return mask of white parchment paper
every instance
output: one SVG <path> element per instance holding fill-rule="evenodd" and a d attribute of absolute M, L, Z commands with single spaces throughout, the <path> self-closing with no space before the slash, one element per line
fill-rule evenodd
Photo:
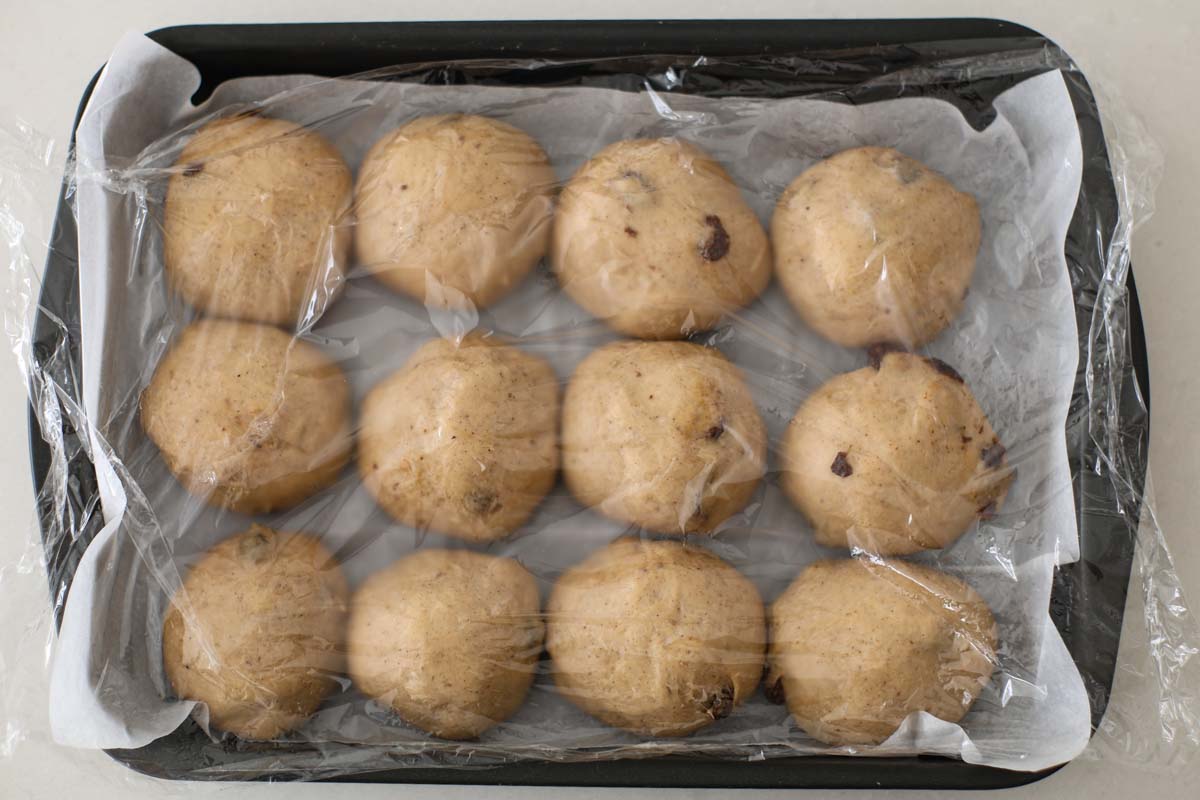
<path fill-rule="evenodd" d="M 159 357 L 190 313 L 168 293 L 162 274 L 156 220 L 167 168 L 186 138 L 187 128 L 221 108 L 267 101 L 266 113 L 310 125 L 334 142 L 354 169 L 375 139 L 416 115 L 462 111 L 499 117 L 529 132 L 545 146 L 562 180 L 605 144 L 636 136 L 680 135 L 704 147 L 725 165 L 765 224 L 781 190 L 806 167 L 844 148 L 868 144 L 892 146 L 932 166 L 979 200 L 985 229 L 975 278 L 962 317 L 926 351 L 956 366 L 978 396 L 1019 471 L 1003 512 L 944 551 L 919 557 L 969 581 L 992 606 L 1001 628 L 1000 665 L 994 680 L 960 726 L 915 714 L 882 747 L 855 752 L 935 752 L 1006 768 L 1035 770 L 1066 761 L 1082 750 L 1090 735 L 1089 706 L 1081 679 L 1047 613 L 1053 566 L 1077 557 L 1074 509 L 1063 432 L 1077 364 L 1077 332 L 1063 246 L 1082 175 L 1079 134 L 1063 79 L 1055 71 L 1023 82 L 996 99 L 996 119 L 975 131 L 952 105 L 932 99 L 906 99 L 855 106 L 812 100 L 715 99 L 600 88 L 515 88 L 324 80 L 301 76 L 240 79 L 223 84 L 201 108 L 189 101 L 200 80 L 191 65 L 141 36 L 129 35 L 117 48 L 92 96 L 78 132 L 78 200 L 84 397 L 92 421 L 106 526 L 83 556 L 68 600 L 52 675 L 51 720 L 57 741 L 83 747 L 137 747 L 171 731 L 191 713 L 194 704 L 172 700 L 160 670 L 159 627 L 163 604 L 196 554 L 249 523 L 248 518 L 207 508 L 176 486 L 136 423 L 136 402 Z M 613 336 L 560 293 L 548 270 L 541 268 L 511 296 L 480 314 L 432 314 L 352 269 L 346 293 L 307 335 L 341 363 L 359 398 L 429 337 L 478 326 L 521 338 L 521 346 L 550 360 L 564 379 L 587 352 Z M 624 755 L 701 749 L 739 759 L 833 750 L 806 737 L 781 709 L 758 695 L 732 716 L 683 741 L 649 742 L 603 727 L 556 695 L 544 673 L 517 717 L 486 733 L 479 746 L 513 757 L 566 758 L 586 747 Z M 830 376 L 865 364 L 865 355 L 824 341 L 806 328 L 776 288 L 706 337 L 745 371 L 773 442 L 806 396 Z M 343 557 L 352 585 L 415 547 L 448 542 L 393 524 L 371 501 L 350 469 L 336 486 L 289 512 L 264 519 L 271 526 L 317 532 Z M 816 546 L 803 519 L 782 496 L 771 473 L 751 505 L 704 544 L 745 571 L 770 602 L 809 561 L 840 554 Z M 489 550 L 516 557 L 548 587 L 562 570 L 623 531 L 579 506 L 559 486 L 523 532 Z M 346 689 L 295 736 L 301 739 L 363 743 L 411 753 L 438 746 Z"/>

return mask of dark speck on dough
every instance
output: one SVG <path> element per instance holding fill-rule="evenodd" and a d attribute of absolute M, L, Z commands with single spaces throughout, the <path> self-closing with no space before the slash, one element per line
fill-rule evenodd
<path fill-rule="evenodd" d="M 400 188 L 402 191 L 406 191 L 408 188 L 408 184 L 402 184 Z"/>
<path fill-rule="evenodd" d="M 182 173 L 184 177 L 193 177 L 199 174 L 203 171 L 204 167 L 203 163 L 192 163 L 185 166 Z"/>
<path fill-rule="evenodd" d="M 926 362 L 934 369 L 938 372 L 960 383 L 965 383 L 964 379 L 955 369 L 945 362 L 934 357 L 926 357 Z"/>
<path fill-rule="evenodd" d="M 831 465 L 831 472 L 839 477 L 845 478 L 853 475 L 853 469 L 847 459 L 847 453 L 843 451 L 839 451 L 836 456 Z"/>
<path fill-rule="evenodd" d="M 717 424 L 709 428 L 706 433 L 706 437 L 710 440 L 717 440 L 724 434 L 725 430 L 724 421 L 720 420 Z"/>
<path fill-rule="evenodd" d="M 868 349 L 867 353 L 869 365 L 878 371 L 885 356 L 890 353 L 897 352 L 907 352 L 904 348 L 897 344 L 889 342 L 882 342 L 871 345 Z"/>
<path fill-rule="evenodd" d="M 962 442 L 964 445 L 968 444 L 973 441 L 972 437 L 965 434 L 964 433 L 961 437 Z"/>
<path fill-rule="evenodd" d="M 632 227 L 626 226 L 623 231 L 630 237 L 635 239 L 638 235 L 638 231 Z"/>
<path fill-rule="evenodd" d="M 985 447 L 981 450 L 981 457 L 985 465 L 990 468 L 995 468 L 1000 465 L 1006 453 L 1006 448 L 997 440 L 990 445 Z"/>
<path fill-rule="evenodd" d="M 487 516 L 499 510 L 501 506 L 497 493 L 489 489 L 478 488 L 468 491 L 463 499 L 463 503 L 470 512 L 480 516 Z"/>
<path fill-rule="evenodd" d="M 706 215 L 704 222 L 712 230 L 708 239 L 701 247 L 700 254 L 706 261 L 717 261 L 723 258 L 728 252 L 730 248 L 730 237 L 718 215 Z"/>
<path fill-rule="evenodd" d="M 733 687 L 727 684 L 722 686 L 720 690 L 704 699 L 702 703 L 703 710 L 712 720 L 720 720 L 730 715 L 734 707 L 734 692 Z"/>

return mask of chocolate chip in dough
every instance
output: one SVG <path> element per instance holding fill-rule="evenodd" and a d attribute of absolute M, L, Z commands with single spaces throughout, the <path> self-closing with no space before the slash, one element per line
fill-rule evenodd
<path fill-rule="evenodd" d="M 926 362 L 939 373 L 960 383 L 965 383 L 963 377 L 951 366 L 945 362 L 935 357 L 926 357 Z"/>
<path fill-rule="evenodd" d="M 997 468 L 1002 462 L 1006 453 L 1006 448 L 997 440 L 990 445 L 985 447 L 981 450 L 981 457 L 985 465 L 989 468 Z"/>
<path fill-rule="evenodd" d="M 889 342 L 881 342 L 872 345 L 867 349 L 868 361 L 869 365 L 878 371 L 881 367 L 882 361 L 887 354 L 897 352 L 906 352 L 905 348 L 900 345 Z"/>
<path fill-rule="evenodd" d="M 701 247 L 700 254 L 705 261 L 717 261 L 723 258 L 728 252 L 730 248 L 730 238 L 718 215 L 707 215 L 704 220 L 706 225 L 712 229 L 708 239 Z"/>
<path fill-rule="evenodd" d="M 717 692 L 706 698 L 702 704 L 704 712 L 714 720 L 720 720 L 732 713 L 734 706 L 734 691 L 732 685 L 725 685 Z"/>

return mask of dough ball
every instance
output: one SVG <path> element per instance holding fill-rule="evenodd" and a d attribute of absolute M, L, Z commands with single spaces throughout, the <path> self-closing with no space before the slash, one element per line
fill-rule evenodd
<path fill-rule="evenodd" d="M 246 739 L 273 739 L 302 725 L 337 687 L 337 678 L 343 671 L 342 641 L 348 597 L 346 582 L 331 554 L 311 535 L 278 531 L 257 525 L 216 545 L 191 569 L 170 604 L 163 625 L 163 666 L 178 698 L 206 703 L 210 725 Z"/>
<path fill-rule="evenodd" d="M 318 316 L 340 289 L 349 245 L 349 210 L 352 194 L 351 173 L 337 150 L 321 135 L 284 120 L 244 115 L 206 123 L 184 147 L 168 185 L 163 224 L 165 269 L 172 286 L 190 305 L 208 314 L 294 327 L 302 320 Z"/>
<path fill-rule="evenodd" d="M 268 325 L 222 320 L 201 320 L 187 327 L 160 362 L 140 401 L 141 424 L 149 438 L 157 445 L 169 469 L 188 491 L 213 505 L 248 514 L 265 513 L 290 507 L 335 482 L 352 449 L 349 386 L 341 370 L 316 347 Z"/>
<path fill-rule="evenodd" d="M 844 151 L 806 170 L 787 189 L 778 202 L 770 227 L 778 279 L 788 298 L 811 328 L 834 342 L 853 348 L 888 341 L 915 347 L 933 340 L 959 314 L 970 284 L 981 239 L 980 213 L 975 199 L 926 166 L 889 148 L 863 147 Z"/>
<path fill-rule="evenodd" d="M 767 432 L 739 371 L 716 350 L 685 342 L 622 341 L 596 349 L 578 366 L 566 390 L 563 411 L 563 467 L 567 485 L 578 501 L 612 518 L 670 535 L 711 531 L 748 504 L 764 471 Z"/>
<path fill-rule="evenodd" d="M 770 281 L 770 247 L 762 225 L 724 169 L 699 147 L 675 138 L 620 141 L 605 148 L 581 168 L 564 187 L 555 219 L 552 260 L 561 285 L 578 304 L 622 333 L 643 338 L 674 339 L 715 326 L 724 314 L 750 304 Z"/>
<path fill-rule="evenodd" d="M 426 549 L 416 552 L 370 578 L 353 596 L 348 638 L 349 672 L 360 690 L 392 708 L 404 720 L 436 736 L 449 739 L 472 739 L 511 716 L 522 705 L 534 677 L 544 635 L 538 587 L 533 577 L 514 560 L 459 550 Z"/>
<path fill-rule="evenodd" d="M 875 560 L 864 558 L 817 562 L 807 567 L 771 607 L 771 642 L 765 692 L 774 702 L 786 701 L 788 710 L 808 735 L 832 745 L 879 744 L 891 736 L 909 714 L 921 710 L 950 723 L 960 722 L 992 675 L 996 659 L 996 622 L 984 601 L 968 584 L 934 569 L 902 561 Z"/>
<path fill-rule="evenodd" d="M 435 307 L 488 307 L 518 284 L 546 253 L 557 177 L 540 145 L 523 131 L 498 120 L 468 114 L 420 117 L 385 136 L 370 149 L 362 165 L 356 188 L 356 247 L 359 260 L 384 284 Z"/>
<path fill-rule="evenodd" d="M 755 690 L 762 675 L 766 637 L 764 608 L 755 586 L 730 565 L 708 551 L 673 541 L 648 541 L 626 538 L 611 544 L 564 573 L 554 587 L 547 609 L 547 644 L 558 689 L 581 708 L 607 724 L 644 736 L 685 736 L 731 714 Z"/>
<path fill-rule="evenodd" d="M 501 539 L 520 527 L 554 485 L 558 464 L 558 379 L 548 362 L 517 349 L 472 334 L 459 343 L 439 338 L 424 344 L 399 371 L 373 388 L 362 404 L 358 465 L 367 489 L 390 515 L 404 524 L 478 542 Z"/>
<path fill-rule="evenodd" d="M 781 447 L 781 487 L 813 525 L 818 543 L 833 547 L 854 547 L 885 555 L 900 555 L 952 545 L 979 517 L 991 517 L 999 508 L 1015 475 L 1006 463 L 1005 449 L 961 376 L 944 362 L 903 352 L 888 352 L 872 350 L 873 365 L 835 377 L 819 388 L 801 407 L 784 434 Z"/>

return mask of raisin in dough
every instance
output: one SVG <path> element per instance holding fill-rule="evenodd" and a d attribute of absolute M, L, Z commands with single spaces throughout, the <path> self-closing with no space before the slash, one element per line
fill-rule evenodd
<path fill-rule="evenodd" d="M 808 169 L 791 184 L 779 200 L 770 226 L 777 278 L 789 299 L 810 327 L 835 343 L 856 347 L 891 341 L 913 347 L 932 341 L 960 313 L 972 276 L 981 238 L 980 214 L 974 198 L 919 162 L 888 148 L 866 147 L 844 151 Z"/>
<path fill-rule="evenodd" d="M 402 719 L 434 735 L 450 739 L 473 739 L 510 716 L 522 705 L 533 679 L 544 639 L 537 581 L 517 561 L 462 550 L 424 549 L 412 554 L 369 578 L 353 597 L 348 637 L 348 669 L 359 690 L 391 707 Z"/>
<path fill-rule="evenodd" d="M 797 722 L 810 736 L 832 745 L 877 744 L 889 738 L 910 714 L 921 710 L 953 724 L 963 719 L 994 671 L 998 635 L 994 618 L 983 599 L 965 582 L 931 568 L 906 562 L 861 558 L 811 563 L 772 605 L 770 612 L 770 647 L 765 687 L 768 698 L 785 704 Z"/>
<path fill-rule="evenodd" d="M 247 739 L 272 739 L 303 724 L 338 686 L 338 678 L 344 670 L 343 643 L 348 596 L 346 581 L 330 553 L 312 535 L 276 531 L 257 525 L 212 547 L 188 573 L 181 588 L 173 597 L 163 624 L 163 666 L 177 697 L 204 702 L 211 726 Z"/>
<path fill-rule="evenodd" d="M 439 338 L 424 344 L 399 371 L 372 389 L 362 404 L 358 465 L 367 489 L 390 515 L 404 524 L 478 542 L 499 539 L 518 529 L 554 484 L 557 471 L 558 379 L 548 362 L 517 349 L 473 334 L 459 343 Z"/>
<path fill-rule="evenodd" d="M 579 502 L 613 518 L 657 532 L 675 534 L 712 531 L 748 504 L 765 469 L 766 430 L 739 370 L 716 350 L 685 342 L 622 341 L 598 348 L 579 365 L 567 386 L 563 410 L 563 466 L 567 486 Z"/>
<path fill-rule="evenodd" d="M 291 328 L 319 315 L 340 289 L 350 240 L 351 173 L 337 150 L 323 136 L 287 121 L 256 116 L 241 116 L 208 122 L 185 145 L 168 185 L 163 224 L 165 270 L 171 284 L 187 303 L 207 314 L 275 324 Z"/>
<path fill-rule="evenodd" d="M 224 320 L 201 320 L 187 327 L 162 359 L 140 400 L 140 423 L 173 474 L 188 491 L 211 504 L 245 513 L 265 513 L 290 507 L 335 482 L 352 449 L 349 385 L 340 369 L 317 348 L 272 326 Z"/>
<path fill-rule="evenodd" d="M 835 377 L 807 399 L 786 430 L 781 446 L 782 488 L 813 525 L 818 543 L 835 547 L 854 547 L 877 553 L 896 555 L 949 546 L 978 518 L 996 513 L 1014 476 L 1006 462 L 1005 449 L 961 376 L 943 362 L 904 352 L 890 352 L 880 348 L 872 351 L 873 365 Z"/>
<path fill-rule="evenodd" d="M 612 543 L 561 575 L 547 605 L 547 645 L 558 690 L 581 708 L 607 724 L 645 736 L 682 737 L 729 715 L 756 689 L 762 673 L 766 637 L 764 608 L 755 586 L 730 565 L 708 551 L 674 541 L 647 541 L 625 538 Z"/>
<path fill-rule="evenodd" d="M 438 308 L 484 307 L 494 303 L 522 280 L 546 252 L 550 231 L 556 176 L 541 146 L 524 132 L 501 121 L 469 114 L 420 117 L 384 137 L 370 149 L 361 168 L 356 189 L 356 248 L 359 259 L 383 284 Z"/>
<path fill-rule="evenodd" d="M 605 148 L 582 167 L 564 187 L 555 219 L 551 259 L 563 289 L 581 306 L 617 330 L 640 338 L 675 339 L 715 326 L 724 314 L 747 305 L 763 291 L 770 279 L 770 247 L 762 225 L 724 169 L 700 148 L 676 138 L 620 141 Z"/>

